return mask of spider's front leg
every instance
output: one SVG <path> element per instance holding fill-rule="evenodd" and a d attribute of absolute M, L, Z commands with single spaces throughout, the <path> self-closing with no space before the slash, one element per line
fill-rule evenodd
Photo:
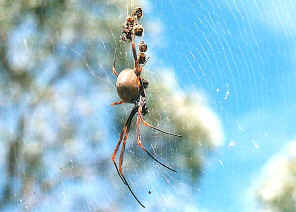
<path fill-rule="evenodd" d="M 122 141 L 123 137 L 125 134 L 127 130 L 127 129 L 126 125 L 125 125 L 122 130 L 120 134 L 120 137 L 118 142 L 115 148 L 112 156 L 112 160 L 117 171 L 117 172 L 124 184 L 126 184 L 126 182 L 122 176 L 121 175 L 117 166 L 115 159 L 116 159 L 116 155 L 118 151 Z"/>
<path fill-rule="evenodd" d="M 123 160 L 124 156 L 126 140 L 127 140 L 130 127 L 132 120 L 137 111 L 137 107 L 134 107 L 129 116 L 124 126 L 120 135 L 120 138 L 114 150 L 112 157 L 113 162 L 118 174 L 120 177 L 122 181 L 128 188 L 131 193 L 138 203 L 144 208 L 146 208 L 136 196 L 131 188 L 124 175 L 122 169 Z M 116 155 L 119 149 L 122 139 L 123 141 L 120 154 L 119 163 L 119 170 L 118 168 L 115 159 L 116 159 Z"/>
<path fill-rule="evenodd" d="M 136 106 L 131 112 L 126 122 L 125 123 L 120 135 L 120 137 L 117 144 L 115 148 L 112 156 L 112 160 L 114 163 L 117 170 L 118 172 L 118 168 L 115 161 L 116 157 L 116 155 L 123 139 L 124 137 L 124 144 L 127 139 L 131 123 L 133 118 L 137 111 L 137 110 Z"/>
<path fill-rule="evenodd" d="M 134 70 L 137 77 L 137 81 L 139 87 L 140 85 L 140 76 L 142 69 L 142 68 L 139 64 L 137 53 L 134 40 L 132 40 L 131 43 L 132 50 L 134 61 Z"/>
<path fill-rule="evenodd" d="M 127 127 L 127 128 L 124 139 L 123 140 L 122 146 L 120 154 L 119 163 L 119 171 L 121 175 L 122 176 L 123 176 L 122 167 L 124 155 L 125 149 L 126 141 L 128 137 L 130 126 L 129 124 Z"/>
<path fill-rule="evenodd" d="M 135 67 L 137 67 L 138 66 L 137 61 L 137 53 L 134 40 L 132 40 L 131 43 L 132 51 L 134 59 Z"/>

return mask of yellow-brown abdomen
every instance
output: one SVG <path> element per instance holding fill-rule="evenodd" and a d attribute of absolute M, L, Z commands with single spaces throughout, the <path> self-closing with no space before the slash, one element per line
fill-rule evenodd
<path fill-rule="evenodd" d="M 139 90 L 139 87 L 137 81 L 137 77 L 133 69 L 123 69 L 118 76 L 116 84 L 118 94 L 121 99 L 125 102 L 130 103 L 137 98 Z"/>

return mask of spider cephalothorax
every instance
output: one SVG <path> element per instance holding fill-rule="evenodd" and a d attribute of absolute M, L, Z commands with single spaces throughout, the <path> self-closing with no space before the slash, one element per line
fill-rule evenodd
<path fill-rule="evenodd" d="M 151 154 L 141 143 L 140 128 L 141 122 L 145 126 L 169 135 L 181 137 L 181 136 L 176 134 L 170 133 L 153 126 L 144 120 L 143 116 L 149 112 L 146 103 L 146 90 L 148 86 L 148 81 L 143 79 L 141 75 L 143 68 L 149 58 L 147 58 L 145 53 L 147 49 L 147 44 L 143 41 L 140 42 L 138 47 L 140 52 L 138 57 L 135 42 L 135 36 L 141 36 L 142 34 L 137 32 L 137 27 L 141 25 L 138 24 L 138 20 L 142 17 L 143 13 L 141 8 L 136 8 L 126 20 L 121 36 L 122 41 L 131 41 L 132 52 L 134 61 L 134 68 L 132 69 L 128 68 L 123 70 L 118 74 L 116 70 L 115 63 L 115 58 L 114 61 L 112 71 L 117 78 L 116 86 L 118 94 L 121 100 L 112 104 L 112 105 L 116 105 L 126 103 L 135 104 L 130 114 L 121 131 L 119 140 L 114 150 L 112 157 L 113 162 L 120 177 L 124 184 L 126 185 L 133 196 L 138 202 L 142 207 L 145 207 L 138 199 L 132 190 L 123 173 L 122 169 L 123 159 L 125 148 L 126 142 L 130 128 L 133 117 L 137 114 L 136 127 L 136 131 L 137 143 L 141 149 L 147 153 L 151 158 L 163 166 L 167 168 L 172 171 L 176 172 L 175 170 L 169 167 L 162 163 Z M 121 144 L 122 143 L 120 154 L 119 163 L 119 169 L 116 163 L 115 158 Z"/>

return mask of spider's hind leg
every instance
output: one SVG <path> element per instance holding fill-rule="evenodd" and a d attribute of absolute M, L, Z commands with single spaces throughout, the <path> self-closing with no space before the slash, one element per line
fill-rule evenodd
<path fill-rule="evenodd" d="M 121 132 L 119 141 L 118 142 L 115 148 L 112 156 L 112 160 L 119 176 L 125 185 L 126 183 L 126 182 L 123 177 L 122 177 L 120 173 L 117 165 L 115 159 L 116 159 L 116 155 L 121 144 L 123 137 L 125 134 L 126 130 L 126 126 L 124 126 Z"/>
<path fill-rule="evenodd" d="M 142 114 L 143 112 L 140 114 L 138 112 L 138 117 L 139 115 L 142 122 L 143 122 L 144 126 L 151 128 L 162 133 L 169 135 L 178 137 L 182 137 L 182 135 L 175 134 L 170 132 L 168 132 L 156 127 L 145 121 Z"/>
<path fill-rule="evenodd" d="M 122 181 L 128 188 L 130 192 L 137 202 L 144 208 L 146 208 L 136 196 L 131 188 L 124 175 L 122 171 L 123 158 L 124 154 L 126 141 L 128 137 L 128 135 L 130 128 L 131 123 L 133 118 L 137 111 L 137 107 L 135 107 L 131 112 L 124 126 L 120 135 L 120 138 L 114 150 L 114 152 L 112 156 L 112 159 L 117 172 Z M 119 169 L 115 161 L 117 152 L 118 152 L 121 143 L 122 141 L 122 145 L 120 153 L 119 164 Z"/>
<path fill-rule="evenodd" d="M 131 193 L 138 203 L 144 208 L 145 208 L 145 207 L 137 197 L 134 193 L 126 179 L 123 173 L 122 168 L 123 161 L 125 149 L 126 141 L 127 140 L 130 127 L 130 123 L 127 127 L 126 134 L 125 132 L 125 137 L 124 137 L 122 145 L 121 150 L 119 161 L 119 170 L 120 176 L 122 179 L 124 183 L 128 188 Z"/>
<path fill-rule="evenodd" d="M 144 151 L 155 161 L 164 167 L 174 172 L 178 172 L 177 171 L 164 164 L 157 159 L 145 148 L 141 142 L 140 134 L 139 130 L 141 121 L 141 114 L 142 110 L 141 107 L 139 107 L 137 117 L 136 129 L 137 143 L 141 148 Z"/>

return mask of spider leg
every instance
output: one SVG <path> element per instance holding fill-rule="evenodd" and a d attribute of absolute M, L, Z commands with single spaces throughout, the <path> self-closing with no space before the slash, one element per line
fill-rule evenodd
<path fill-rule="evenodd" d="M 174 172 L 175 172 L 177 171 L 173 169 L 164 164 L 157 159 L 147 150 L 146 149 L 142 144 L 141 141 L 139 129 L 141 121 L 141 115 L 140 115 L 142 111 L 141 107 L 139 107 L 138 112 L 137 119 L 136 130 L 137 142 L 138 144 L 141 148 L 143 150 L 154 160 L 161 165 L 166 168 Z"/>
<path fill-rule="evenodd" d="M 151 57 L 147 57 L 147 58 L 144 63 L 143 66 L 145 66 L 148 61 L 150 58 Z"/>
<path fill-rule="evenodd" d="M 116 146 L 113 154 L 112 157 L 113 162 L 118 174 L 122 181 L 128 188 L 131 193 L 137 202 L 144 208 L 146 208 L 145 207 L 136 196 L 131 188 L 124 175 L 123 174 L 122 169 L 123 157 L 125 149 L 126 140 L 127 140 L 131 122 L 138 109 L 136 108 L 138 107 L 134 107 L 129 116 L 120 135 L 120 138 Z M 122 141 L 123 139 L 123 144 L 122 144 L 120 156 L 119 161 L 119 170 L 115 161 L 116 155 Z M 123 137 L 124 135 L 124 139 Z"/>
<path fill-rule="evenodd" d="M 140 67 L 138 63 L 137 53 L 134 40 L 133 39 L 131 43 L 132 51 L 134 59 L 135 72 L 137 76 L 137 81 L 140 86 L 140 76 L 142 69 L 141 65 Z"/>
<path fill-rule="evenodd" d="M 126 179 L 121 170 L 119 170 L 116 164 L 117 163 L 113 161 L 118 174 L 123 182 L 128 188 L 132 195 L 139 204 L 144 208 L 145 208 L 145 207 L 137 197 L 134 193 Z M 124 148 L 126 147 L 121 147 Z"/>
<path fill-rule="evenodd" d="M 133 56 L 134 57 L 135 67 L 137 67 L 137 54 L 134 40 L 132 40 L 131 44 Z"/>
<path fill-rule="evenodd" d="M 125 149 L 126 141 L 128 137 L 129 129 L 130 128 L 126 128 L 128 129 L 126 132 L 125 136 L 123 140 L 123 143 L 121 149 L 119 161 L 119 171 L 121 175 L 123 175 L 122 168 L 123 160 Z"/>
<path fill-rule="evenodd" d="M 126 185 L 133 196 L 140 205 L 144 208 L 146 207 L 141 203 L 141 202 L 136 196 L 131 188 L 124 175 L 122 171 L 122 167 L 124 155 L 125 150 L 126 140 L 127 140 L 130 127 L 130 122 L 128 126 L 127 125 L 127 130 L 124 138 L 123 141 L 121 149 L 120 157 L 119 162 L 119 172 L 123 180 L 125 185 Z"/>
<path fill-rule="evenodd" d="M 116 63 L 116 56 L 114 56 L 114 60 L 112 69 L 112 73 L 117 77 L 118 77 L 118 73 L 117 73 L 115 65 Z"/>
<path fill-rule="evenodd" d="M 179 137 L 183 137 L 180 135 L 176 134 L 168 132 L 167 132 L 152 125 L 145 121 L 142 115 L 143 114 L 139 114 L 140 118 L 144 125 L 145 126 L 153 129 L 168 135 Z"/>
<path fill-rule="evenodd" d="M 121 100 L 122 101 L 115 102 L 110 105 L 112 106 L 119 105 L 120 104 L 124 104 L 125 102 Z"/>
<path fill-rule="evenodd" d="M 122 176 L 120 176 L 123 180 L 125 185 L 126 185 L 133 196 L 138 203 L 144 208 L 146 207 L 141 203 L 141 202 L 136 196 L 131 188 L 129 184 L 123 174 Z M 116 167 L 117 171 L 118 171 L 117 165 Z"/>
<path fill-rule="evenodd" d="M 125 184 L 126 184 L 125 180 L 122 177 L 118 169 L 117 165 L 115 161 L 117 152 L 119 148 L 123 138 L 124 133 L 125 134 L 127 128 L 128 127 L 124 126 L 121 132 L 119 141 L 118 142 L 115 148 L 112 156 L 112 160 L 119 176 L 123 182 Z"/>
<path fill-rule="evenodd" d="M 123 139 L 123 135 L 124 137 L 127 131 L 128 131 L 132 120 L 137 110 L 136 106 L 131 112 L 121 132 L 119 140 L 115 148 L 112 156 L 112 160 L 114 164 L 118 174 L 122 180 L 124 184 L 126 184 L 126 180 L 123 179 L 125 178 L 122 178 L 121 173 L 120 173 L 116 163 L 115 161 L 117 152 L 118 152 L 118 150 Z"/>

